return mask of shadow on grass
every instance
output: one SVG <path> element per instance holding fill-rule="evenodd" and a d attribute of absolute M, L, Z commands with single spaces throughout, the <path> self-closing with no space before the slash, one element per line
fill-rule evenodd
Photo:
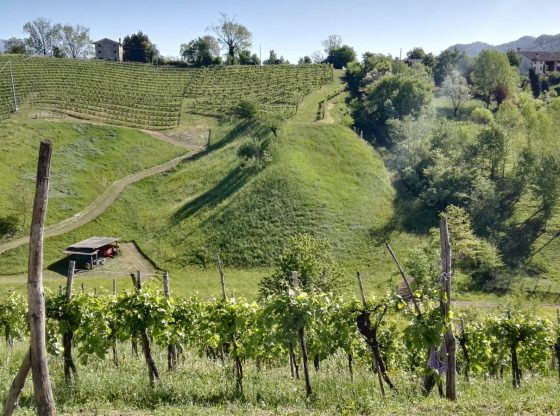
<path fill-rule="evenodd" d="M 172 218 L 174 222 L 179 222 L 186 218 L 196 214 L 201 209 L 207 207 L 212 207 L 217 205 L 238 191 L 248 182 L 251 177 L 252 172 L 239 166 L 234 169 L 211 189 L 192 200 L 187 203 L 176 212 Z"/>

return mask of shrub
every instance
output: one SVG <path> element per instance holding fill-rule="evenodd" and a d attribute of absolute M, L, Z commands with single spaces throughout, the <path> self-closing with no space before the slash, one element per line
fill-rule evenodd
<path fill-rule="evenodd" d="M 472 121 L 478 124 L 481 124 L 486 125 L 491 123 L 494 119 L 492 112 L 489 110 L 484 108 L 476 107 L 471 113 L 471 117 Z"/>

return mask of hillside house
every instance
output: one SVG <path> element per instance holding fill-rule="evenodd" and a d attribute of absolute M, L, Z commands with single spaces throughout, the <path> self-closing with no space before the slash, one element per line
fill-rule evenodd
<path fill-rule="evenodd" d="M 112 40 L 107 38 L 105 38 L 93 43 L 95 46 L 95 59 L 114 61 L 123 62 L 123 47 L 120 38 L 118 42 Z"/>
<path fill-rule="evenodd" d="M 560 52 L 527 51 L 523 51 L 518 49 L 518 53 L 521 59 L 520 73 L 527 74 L 532 67 L 535 70 L 536 74 L 543 74 L 556 71 L 560 71 Z"/>

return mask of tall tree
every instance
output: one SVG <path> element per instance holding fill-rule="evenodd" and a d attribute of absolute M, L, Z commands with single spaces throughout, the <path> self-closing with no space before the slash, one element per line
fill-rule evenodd
<path fill-rule="evenodd" d="M 444 79 L 442 86 L 442 92 L 445 96 L 449 97 L 452 103 L 454 111 L 454 116 L 456 116 L 460 106 L 471 98 L 470 90 L 466 80 L 463 76 L 456 71 L 454 71 Z"/>
<path fill-rule="evenodd" d="M 331 54 L 332 51 L 342 46 L 342 39 L 339 35 L 333 34 L 334 35 L 329 35 L 326 39 L 321 42 L 324 51 L 327 56 Z"/>
<path fill-rule="evenodd" d="M 92 41 L 89 35 L 89 28 L 79 25 L 74 26 L 67 24 L 61 27 L 61 50 L 65 56 L 74 59 L 86 58 L 90 56 L 92 52 Z"/>
<path fill-rule="evenodd" d="M 459 71 L 465 76 L 469 69 L 470 63 L 468 58 L 464 52 L 460 52 L 456 49 L 452 50 L 446 50 L 442 52 L 437 56 L 433 71 L 434 80 L 436 85 L 440 86 L 445 78 L 454 71 Z"/>
<path fill-rule="evenodd" d="M 198 67 L 222 63 L 219 55 L 220 51 L 220 47 L 216 39 L 213 36 L 207 35 L 193 40 L 186 44 L 182 44 L 180 52 L 183 59 L 188 63 Z"/>
<path fill-rule="evenodd" d="M 265 65 L 277 65 L 289 63 L 283 58 L 283 56 L 278 57 L 275 51 L 270 49 L 269 58 L 263 61 L 264 66 Z"/>
<path fill-rule="evenodd" d="M 334 68 L 339 69 L 343 68 L 350 62 L 354 61 L 356 58 L 356 54 L 353 48 L 347 45 L 343 45 L 331 50 L 326 59 L 326 62 L 332 64 Z"/>
<path fill-rule="evenodd" d="M 28 46 L 32 53 L 42 55 L 49 56 L 53 56 L 53 50 L 60 40 L 61 25 L 57 24 L 53 26 L 50 21 L 44 18 L 39 18 L 34 21 L 25 23 L 23 30 L 29 35 L 26 39 L 27 46 Z"/>
<path fill-rule="evenodd" d="M 123 39 L 124 59 L 126 61 L 141 62 L 153 62 L 151 61 L 160 55 L 156 45 L 151 42 L 148 36 L 141 31 L 132 35 L 128 35 Z"/>
<path fill-rule="evenodd" d="M 6 41 L 6 53 L 11 54 L 24 54 L 27 52 L 26 43 L 24 39 L 21 39 L 13 37 Z"/>
<path fill-rule="evenodd" d="M 416 47 L 411 50 L 412 51 L 407 52 L 407 57 L 410 59 L 424 59 L 426 56 L 426 54 L 422 47 Z"/>
<path fill-rule="evenodd" d="M 230 18 L 226 14 L 222 14 L 220 22 L 217 25 L 211 26 L 207 29 L 215 34 L 220 45 L 227 50 L 227 64 L 234 64 L 236 56 L 243 50 L 251 48 L 252 34 L 246 27 L 236 22 L 234 18 Z"/>
<path fill-rule="evenodd" d="M 506 52 L 506 54 L 509 62 L 512 67 L 519 68 L 521 65 L 521 58 L 517 52 L 511 49 Z"/>
<path fill-rule="evenodd" d="M 312 64 L 312 60 L 311 57 L 306 55 L 298 60 L 298 64 L 300 65 L 305 64 Z"/>
<path fill-rule="evenodd" d="M 238 61 L 239 65 L 260 65 L 261 63 L 259 57 L 255 54 L 251 54 L 250 50 L 244 50 L 240 52 L 239 51 Z"/>
<path fill-rule="evenodd" d="M 476 93 L 481 97 L 488 108 L 492 100 L 496 100 L 498 107 L 505 98 L 513 92 L 517 76 L 514 69 L 510 65 L 507 56 L 500 52 L 492 50 L 485 50 L 480 53 L 475 62 L 471 78 Z"/>

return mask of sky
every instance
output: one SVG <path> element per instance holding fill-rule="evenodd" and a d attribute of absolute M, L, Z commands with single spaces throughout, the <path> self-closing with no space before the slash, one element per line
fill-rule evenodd
<path fill-rule="evenodd" d="M 416 0 L 391 1 L 365 0 L 277 0 L 273 1 L 239 0 L 150 0 L 0 0 L 0 39 L 25 36 L 22 28 L 25 23 L 39 17 L 45 17 L 55 23 L 80 24 L 90 28 L 90 36 L 94 41 L 105 37 L 117 40 L 140 30 L 146 33 L 164 56 L 178 56 L 181 44 L 206 34 L 208 26 L 219 23 L 221 12 L 229 15 L 252 31 L 252 51 L 266 59 L 271 48 L 294 63 L 301 57 L 322 49 L 320 42 L 332 34 L 340 35 L 344 43 L 354 47 L 359 56 L 367 51 L 399 56 L 401 48 L 403 56 L 416 45 L 436 54 L 454 44 L 480 41 L 492 44 L 505 43 L 526 35 L 559 34 L 560 27 L 557 23 L 560 12 L 560 0 L 542 0 L 532 4 L 526 0 L 469 0 L 465 1 L 439 0 L 426 1 Z"/>

